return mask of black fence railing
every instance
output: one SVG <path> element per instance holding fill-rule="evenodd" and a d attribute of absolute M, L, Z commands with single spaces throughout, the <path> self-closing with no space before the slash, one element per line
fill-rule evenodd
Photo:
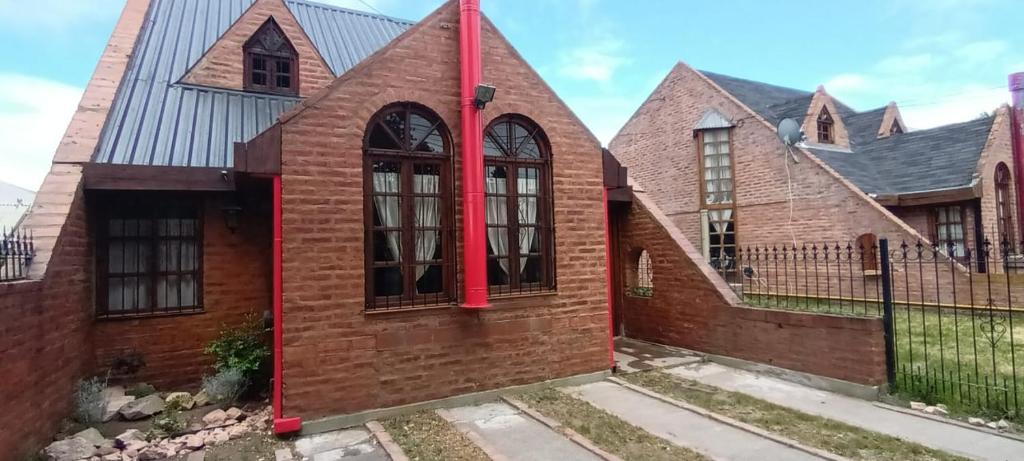
<path fill-rule="evenodd" d="M 35 255 L 34 241 L 31 235 L 22 230 L 14 230 L 0 229 L 0 282 L 13 281 L 25 278 L 28 274 L 28 267 Z"/>
<path fill-rule="evenodd" d="M 890 385 L 896 392 L 933 403 L 940 402 L 961 410 L 1024 421 L 1024 259 L 1013 250 L 1022 246 L 983 242 L 979 249 L 959 248 L 952 244 L 939 247 L 920 242 L 892 244 L 884 239 L 868 244 L 787 245 L 738 249 L 735 259 L 718 271 L 747 304 L 759 307 L 840 315 L 881 317 L 885 319 Z"/>

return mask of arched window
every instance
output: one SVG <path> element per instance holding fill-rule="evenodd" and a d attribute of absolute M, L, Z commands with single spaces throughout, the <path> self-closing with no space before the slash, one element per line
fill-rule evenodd
<path fill-rule="evenodd" d="M 366 267 L 366 310 L 408 307 L 451 302 L 453 288 L 453 245 L 451 193 L 450 133 L 440 117 L 425 107 L 411 103 L 399 103 L 385 107 L 371 119 L 364 138 L 364 204 Z"/>
<path fill-rule="evenodd" d="M 872 233 L 867 233 L 859 236 L 856 241 L 857 246 L 854 250 L 860 254 L 862 269 L 864 271 L 879 271 L 877 254 L 878 250 L 878 244 L 876 235 Z"/>
<path fill-rule="evenodd" d="M 488 249 L 488 280 L 491 294 L 497 295 L 546 290 L 554 287 L 554 270 L 550 152 L 546 136 L 536 124 L 522 116 L 506 115 L 496 119 L 486 128 L 484 137 L 486 214 Z"/>
<path fill-rule="evenodd" d="M 834 121 L 827 107 L 823 106 L 817 118 L 818 143 L 831 144 L 835 143 L 834 134 Z"/>
<path fill-rule="evenodd" d="M 641 250 L 635 261 L 635 276 L 632 281 L 632 286 L 629 291 L 629 295 L 641 297 L 649 297 L 653 295 L 653 264 L 648 250 Z"/>
<path fill-rule="evenodd" d="M 244 86 L 246 90 L 292 95 L 297 95 L 299 86 L 297 59 L 297 51 L 277 24 L 273 18 L 269 18 L 246 42 L 243 47 L 244 53 Z"/>
<path fill-rule="evenodd" d="M 996 167 L 995 176 L 995 181 L 997 221 L 999 246 L 1000 250 L 1012 251 L 1015 247 L 1015 237 L 1013 217 L 1013 198 L 1011 194 L 1011 187 L 1012 177 L 1008 167 L 1005 163 L 1000 162 Z"/>

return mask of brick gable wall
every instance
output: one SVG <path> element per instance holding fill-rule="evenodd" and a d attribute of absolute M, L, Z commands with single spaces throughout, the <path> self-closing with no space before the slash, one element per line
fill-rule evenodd
<path fill-rule="evenodd" d="M 998 233 L 995 181 L 996 166 L 1001 162 L 1005 163 L 1010 171 L 1012 179 L 1009 189 L 1011 215 L 1014 226 L 1018 226 L 1015 185 L 1016 181 L 1012 150 L 1012 139 L 1009 106 L 1002 106 L 996 112 L 988 140 L 979 159 L 977 171 L 981 178 L 982 186 L 982 196 L 980 203 L 984 233 L 996 246 L 1002 237 Z M 1018 235 L 1018 227 L 1014 227 L 1016 247 L 1020 248 L 1020 242 L 1024 236 Z"/>
<path fill-rule="evenodd" d="M 439 113 L 455 140 L 455 178 L 459 178 L 459 67 L 458 57 L 457 2 L 450 2 L 401 37 L 341 77 L 326 90 L 283 118 L 283 311 L 284 414 L 305 419 L 426 400 L 608 369 L 609 361 L 605 276 L 601 149 L 596 140 L 504 40 L 488 20 L 482 26 L 484 80 L 498 87 L 497 99 L 484 110 L 484 123 L 504 113 L 518 113 L 533 119 L 545 130 L 553 151 L 554 220 L 556 227 L 557 292 L 516 299 L 491 299 L 492 309 L 471 313 L 454 306 L 431 310 L 364 315 L 362 141 L 370 116 L 389 103 L 412 100 Z M 456 208 L 457 229 L 462 216 Z"/>
<path fill-rule="evenodd" d="M 211 47 L 203 56 L 181 79 L 182 83 L 204 86 L 241 90 L 244 86 L 244 61 L 243 44 L 272 16 L 298 52 L 299 96 L 308 96 L 315 93 L 334 79 L 334 75 L 313 44 L 282 0 L 256 0 L 253 4 Z"/>

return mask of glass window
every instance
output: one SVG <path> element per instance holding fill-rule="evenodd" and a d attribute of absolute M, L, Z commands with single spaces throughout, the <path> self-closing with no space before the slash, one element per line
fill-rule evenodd
<path fill-rule="evenodd" d="M 294 95 L 298 94 L 297 82 L 295 75 L 297 60 L 297 52 L 272 17 L 267 20 L 245 44 L 243 48 L 245 53 L 244 86 L 245 90 Z"/>
<path fill-rule="evenodd" d="M 817 119 L 818 142 L 825 144 L 832 144 L 835 142 L 834 133 L 834 121 L 827 107 L 823 107 Z"/>
<path fill-rule="evenodd" d="M 723 204 L 729 204 L 733 202 L 733 190 L 732 163 L 730 149 L 730 129 L 717 129 L 702 131 L 700 137 L 703 162 L 702 170 L 704 185 L 704 205 Z"/>
<path fill-rule="evenodd" d="M 955 257 L 960 257 L 965 256 L 965 247 L 963 216 L 963 209 L 959 206 L 944 206 L 935 209 L 935 243 L 943 253 Z"/>
<path fill-rule="evenodd" d="M 1001 162 L 996 166 L 995 179 L 996 204 L 997 218 L 997 230 L 999 234 L 996 241 L 1000 252 L 1015 253 L 1015 233 L 1013 215 L 1013 198 L 1011 190 L 1012 178 L 1008 166 Z"/>

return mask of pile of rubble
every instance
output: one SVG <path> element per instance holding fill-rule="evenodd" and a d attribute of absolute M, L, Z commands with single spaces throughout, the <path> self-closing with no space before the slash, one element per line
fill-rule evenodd
<path fill-rule="evenodd" d="M 147 439 L 147 434 L 137 429 L 130 429 L 112 439 L 106 439 L 97 428 L 88 428 L 65 439 L 54 442 L 43 450 L 44 457 L 51 461 L 153 461 L 185 454 L 242 437 L 248 433 L 267 430 L 272 410 L 268 407 L 256 412 L 247 413 L 238 408 L 232 407 L 227 410 L 215 409 L 203 416 L 201 422 L 192 423 L 184 430 L 167 437 Z M 205 405 L 204 396 L 178 392 L 169 394 L 163 399 L 156 393 L 140 398 L 124 399 L 115 413 L 127 420 L 134 420 L 159 413 L 171 402 L 178 400 L 177 404 L 183 408 L 191 408 L 201 404 Z M 103 415 L 109 421 L 114 415 Z"/>
<path fill-rule="evenodd" d="M 990 429 L 1001 431 L 1009 431 L 1012 427 L 1010 423 L 1004 419 L 996 421 L 986 421 L 985 419 L 974 417 L 970 417 L 966 421 L 973 426 L 986 427 Z M 942 404 L 938 404 L 934 406 L 928 405 L 923 402 L 910 402 L 910 408 L 928 414 L 948 417 L 949 413 L 948 408 Z"/>

